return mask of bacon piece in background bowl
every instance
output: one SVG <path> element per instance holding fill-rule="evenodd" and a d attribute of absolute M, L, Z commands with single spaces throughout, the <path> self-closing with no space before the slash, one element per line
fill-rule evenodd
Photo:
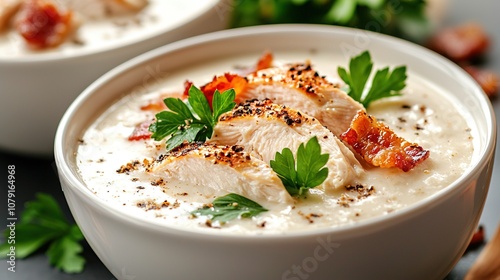
<path fill-rule="evenodd" d="M 72 12 L 73 11 L 61 9 L 55 2 L 44 0 L 34 0 L 26 2 L 20 7 L 19 18 L 16 24 L 16 28 L 19 33 L 25 40 L 29 47 L 35 49 L 43 49 L 57 46 L 64 42 L 69 35 L 70 35 L 77 25 Z"/>
<path fill-rule="evenodd" d="M 476 23 L 469 22 L 465 24 L 453 27 L 449 27 L 437 32 L 425 45 L 432 50 L 437 52 L 445 56 L 461 66 L 465 70 L 478 82 L 485 93 L 491 98 L 497 96 L 499 80 L 497 74 L 491 71 L 484 70 L 475 65 L 477 61 L 485 56 L 491 44 L 491 40 L 488 35 L 480 25 Z"/>

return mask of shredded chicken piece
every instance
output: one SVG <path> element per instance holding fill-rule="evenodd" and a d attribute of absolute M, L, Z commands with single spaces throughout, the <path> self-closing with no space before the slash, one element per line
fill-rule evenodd
<path fill-rule="evenodd" d="M 300 145 L 315 136 L 320 144 L 322 153 L 329 154 L 329 159 L 326 165 L 329 171 L 328 177 L 319 187 L 329 192 L 348 185 L 357 184 L 360 177 L 364 174 L 364 170 L 352 151 L 316 119 L 290 107 L 273 103 L 270 99 L 265 100 L 252 100 L 239 104 L 231 111 L 223 114 L 214 128 L 214 132 L 209 142 L 221 145 L 241 145 L 249 152 L 268 163 L 275 158 L 277 152 L 281 152 L 285 147 L 295 152 Z"/>
<path fill-rule="evenodd" d="M 184 191 L 192 193 L 196 192 L 203 196 L 208 197 L 220 196 L 229 193 L 236 193 L 244 196 L 259 203 L 272 203 L 289 204 L 293 203 L 293 199 L 286 190 L 278 176 L 272 170 L 270 166 L 261 160 L 252 156 L 243 147 L 235 145 L 216 145 L 205 143 L 189 143 L 185 142 L 168 153 L 161 155 L 156 159 L 146 165 L 146 171 L 168 181 L 173 177 L 187 184 L 182 186 Z"/>
<path fill-rule="evenodd" d="M 275 103 L 285 105 L 300 111 L 316 118 L 325 126 L 333 132 L 337 137 L 349 128 L 350 123 L 358 110 L 364 110 L 363 106 L 337 87 L 340 85 L 333 83 L 316 71 L 309 62 L 287 64 L 280 67 L 272 67 L 260 70 L 245 77 L 248 82 L 248 84 L 244 91 L 236 93 L 236 102 L 243 102 L 250 99 L 262 99 L 269 98 Z"/>

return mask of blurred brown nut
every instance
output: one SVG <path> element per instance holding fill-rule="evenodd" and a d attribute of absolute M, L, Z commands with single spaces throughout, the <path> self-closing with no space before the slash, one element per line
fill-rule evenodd
<path fill-rule="evenodd" d="M 443 55 L 456 62 L 469 61 L 481 56 L 486 52 L 491 41 L 481 26 L 475 23 L 467 23 L 459 26 L 444 29 L 438 32 L 433 36 L 431 38 L 427 44 L 427 47 Z"/>
<path fill-rule="evenodd" d="M 487 94 L 490 99 L 496 96 L 498 91 L 499 81 L 498 76 L 494 72 L 478 68 L 470 65 L 465 65 L 467 66 L 463 66 L 464 70 L 470 74 L 478 83 L 482 87 L 483 91 Z"/>
<path fill-rule="evenodd" d="M 500 226 L 499 226 L 493 238 L 486 245 L 466 275 L 465 280 L 500 280 Z"/>

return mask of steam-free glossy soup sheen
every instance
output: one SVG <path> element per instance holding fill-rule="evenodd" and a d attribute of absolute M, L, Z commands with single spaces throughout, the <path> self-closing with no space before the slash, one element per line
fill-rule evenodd
<path fill-rule="evenodd" d="M 127 174 L 116 172 L 120 167 L 135 160 L 152 159 L 165 152 L 162 144 L 153 140 L 131 141 L 127 139 L 137 124 L 154 116 L 139 108 L 166 93 L 182 93 L 184 80 L 190 80 L 199 86 L 211 80 L 214 75 L 219 75 L 241 65 L 253 65 L 260 54 L 256 53 L 243 56 L 205 62 L 195 66 L 164 74 L 160 69 L 152 69 L 132 93 L 127 95 L 108 108 L 83 134 L 77 153 L 77 162 L 81 176 L 91 191 L 100 199 L 124 212 L 165 225 L 185 229 L 246 234 L 269 234 L 344 226 L 376 217 L 387 215 L 425 199 L 440 191 L 445 191 L 447 186 L 461 176 L 469 166 L 474 148 L 473 130 L 454 104 L 451 94 L 415 75 L 409 64 L 407 85 L 403 95 L 374 103 L 367 111 L 389 126 L 393 131 L 407 140 L 416 143 L 430 151 L 430 157 L 409 172 L 403 172 L 398 169 L 366 168 L 366 172 L 361 179 L 363 189 L 348 189 L 342 188 L 335 192 L 326 194 L 321 189 L 312 189 L 306 199 L 300 199 L 293 206 L 257 201 L 270 210 L 250 219 L 234 220 L 222 225 L 214 224 L 210 227 L 206 222 L 206 217 L 192 218 L 190 212 L 212 201 L 215 197 L 204 197 L 195 190 L 204 186 L 189 186 L 173 179 L 156 185 L 157 177 L 153 177 L 140 168 Z M 348 65 L 345 57 L 316 51 L 312 52 L 276 53 L 274 58 L 279 62 L 303 62 L 309 58 L 314 68 L 333 81 L 338 81 L 336 74 L 337 65 Z M 375 68 L 386 66 L 374 56 Z"/>

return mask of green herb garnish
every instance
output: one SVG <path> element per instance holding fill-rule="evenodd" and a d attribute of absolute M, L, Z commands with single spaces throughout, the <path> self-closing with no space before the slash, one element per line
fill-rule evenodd
<path fill-rule="evenodd" d="M 166 98 L 164 102 L 170 111 L 162 111 L 156 115 L 156 121 L 148 128 L 153 133 L 151 137 L 155 140 L 160 141 L 166 137 L 171 136 L 166 143 L 166 148 L 168 152 L 185 141 L 190 142 L 199 141 L 204 142 L 212 136 L 214 127 L 218 121 L 219 116 L 235 107 L 235 93 L 234 89 L 225 90 L 222 94 L 216 89 L 212 101 L 212 110 L 202 91 L 194 86 L 190 86 L 188 100 L 187 104 L 178 98 Z"/>
<path fill-rule="evenodd" d="M 338 67 L 338 73 L 341 79 L 346 83 L 348 87 L 346 91 L 353 99 L 361 103 L 366 109 L 374 101 L 379 99 L 402 95 L 398 92 L 406 87 L 406 66 L 398 66 L 391 72 L 388 67 L 378 70 L 372 80 L 370 89 L 366 89 L 366 85 L 372 71 L 373 65 L 369 51 L 366 51 L 355 57 L 351 58 L 349 65 L 349 73 L 344 67 Z"/>
<path fill-rule="evenodd" d="M 20 217 L 20 222 L 15 225 L 15 239 L 8 239 L 11 231 L 8 227 L 4 233 L 6 239 L 5 243 L 0 245 L 0 257 L 6 257 L 14 249 L 16 258 L 21 259 L 26 258 L 46 244 L 50 244 L 46 253 L 49 259 L 50 264 L 64 272 L 69 273 L 78 273 L 84 270 L 85 259 L 79 254 L 84 250 L 80 243 L 84 238 L 78 226 L 68 222 L 56 200 L 50 195 L 42 193 L 38 193 L 35 200 L 26 203 L 25 208 Z"/>
<path fill-rule="evenodd" d="M 324 167 L 329 159 L 329 154 L 321 154 L 321 148 L 316 137 L 312 137 L 306 144 L 302 143 L 297 150 L 296 161 L 292 152 L 289 148 L 284 148 L 281 153 L 277 152 L 275 156 L 275 159 L 270 161 L 271 168 L 275 171 L 289 193 L 294 196 L 298 195 L 302 195 L 310 189 L 322 184 L 328 176 L 328 168 Z"/>
<path fill-rule="evenodd" d="M 268 210 L 263 207 L 259 204 L 243 196 L 233 193 L 220 197 L 216 198 L 212 203 L 212 204 L 196 210 L 190 213 L 199 216 L 207 216 L 211 217 L 211 221 L 215 221 L 225 222 L 242 217 L 240 218 L 247 218 L 255 216 L 259 214 Z"/>
<path fill-rule="evenodd" d="M 426 5 L 426 0 L 407 0 L 403 1 L 381 0 L 292 0 L 288 1 L 278 0 L 267 0 L 265 1 L 237 1 L 237 5 L 227 5 L 227 11 L 232 11 L 231 27 L 237 27 L 253 25 L 284 23 L 309 23 L 348 26 L 392 35 L 415 41 L 423 40 L 431 31 L 430 25 L 425 13 Z M 224 7 L 220 11 L 225 12 Z"/>

